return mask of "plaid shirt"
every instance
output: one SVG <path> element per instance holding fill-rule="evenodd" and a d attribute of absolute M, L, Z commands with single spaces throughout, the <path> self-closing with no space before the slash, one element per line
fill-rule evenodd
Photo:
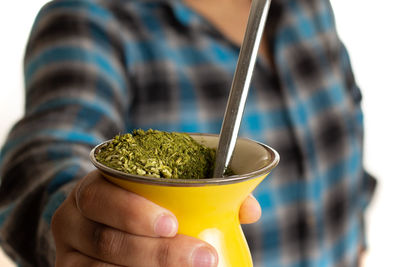
<path fill-rule="evenodd" d="M 240 47 L 227 40 L 213 25 L 178 0 L 63 0 L 51 2 L 41 10 L 33 26 L 25 57 L 26 106 L 25 115 L 12 129 L 1 153 L 0 224 L 0 240 L 5 251 L 21 266 L 53 266 L 55 250 L 49 224 L 53 213 L 71 190 L 76 182 L 94 168 L 88 158 L 89 151 L 95 145 L 119 133 L 128 132 L 135 128 L 152 128 L 170 131 L 219 133 L 223 115 Z M 364 211 L 371 197 L 374 181 L 363 169 L 363 120 L 360 108 L 361 95 L 353 76 L 348 55 L 336 32 L 332 10 L 328 0 L 273 0 L 267 24 L 267 34 L 274 65 L 260 57 L 257 61 L 239 135 L 260 141 L 273 147 L 282 155 L 280 164 L 254 193 L 262 205 L 263 215 L 258 223 L 244 227 L 256 266 L 355 266 L 359 250 L 365 245 L 363 223 Z"/>

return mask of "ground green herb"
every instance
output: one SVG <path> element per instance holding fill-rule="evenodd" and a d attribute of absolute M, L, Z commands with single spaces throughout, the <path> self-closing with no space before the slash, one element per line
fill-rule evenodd
<path fill-rule="evenodd" d="M 215 159 L 215 150 L 198 143 L 192 137 L 185 133 L 165 132 L 151 129 L 146 131 L 138 129 L 130 133 L 115 136 L 113 140 L 99 150 L 96 157 L 99 162 L 111 168 L 128 173 L 146 176 L 166 178 L 174 178 L 191 179 L 208 178 L 212 177 Z"/>

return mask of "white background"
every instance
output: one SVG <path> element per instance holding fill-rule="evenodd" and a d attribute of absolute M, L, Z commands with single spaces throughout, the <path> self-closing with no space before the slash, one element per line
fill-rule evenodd
<path fill-rule="evenodd" d="M 400 149 L 400 119 L 400 67 L 400 3 L 396 0 L 332 0 L 339 32 L 350 53 L 355 74 L 364 96 L 363 107 L 365 113 L 366 135 L 365 142 L 366 150 L 365 163 L 369 171 L 379 179 L 379 186 L 373 202 L 368 211 L 367 229 L 370 248 L 364 260 L 363 267 L 390 266 L 400 266 L 399 248 L 400 230 L 400 177 L 398 169 L 400 165 L 399 153 Z M 41 0 L 15 0 L 0 2 L 0 77 L 1 81 L 0 96 L 0 143 L 3 143 L 5 136 L 12 124 L 22 115 L 23 105 L 22 57 L 27 37 L 33 21 L 40 7 L 47 1 Z M 5 267 L 15 266 L 0 251 L 0 266 Z"/>

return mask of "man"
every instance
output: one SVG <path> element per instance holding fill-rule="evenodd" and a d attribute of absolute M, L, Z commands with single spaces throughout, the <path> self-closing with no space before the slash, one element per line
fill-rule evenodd
<path fill-rule="evenodd" d="M 170 131 L 218 133 L 247 19 L 250 1 L 215 1 L 143 0 L 129 1 L 61 0 L 51 2 L 41 10 L 33 27 L 27 47 L 25 61 L 26 93 L 26 109 L 24 118 L 16 124 L 2 150 L 1 173 L 1 240 L 4 249 L 22 266 L 84 266 L 100 264 L 116 266 L 216 266 L 218 258 L 213 247 L 199 240 L 176 234 L 178 223 L 173 214 L 149 201 L 105 182 L 89 161 L 88 154 L 93 146 L 120 133 L 137 128 L 151 128 Z M 256 266 L 355 266 L 364 247 L 363 212 L 369 201 L 374 183 L 362 167 L 362 114 L 360 108 L 361 95 L 353 77 L 347 53 L 336 33 L 331 7 L 327 0 L 275 0 L 272 4 L 254 73 L 240 135 L 266 143 L 277 149 L 281 156 L 279 167 L 253 192 L 261 205 L 263 216 L 255 223 L 244 228 Z M 255 198 L 249 197 L 242 207 L 240 216 L 242 223 L 252 223 L 260 217 L 260 209 Z"/>

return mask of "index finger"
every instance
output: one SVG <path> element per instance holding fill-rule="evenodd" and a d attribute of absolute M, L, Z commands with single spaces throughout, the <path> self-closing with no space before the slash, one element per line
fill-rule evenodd
<path fill-rule="evenodd" d="M 103 178 L 99 171 L 96 170 L 88 174 L 80 183 L 77 187 L 75 194 L 75 202 L 82 215 L 89 219 L 135 235 L 139 235 L 153 237 L 171 237 L 176 235 L 178 224 L 176 218 L 170 211 L 136 194 L 126 190 L 109 182 Z"/>

